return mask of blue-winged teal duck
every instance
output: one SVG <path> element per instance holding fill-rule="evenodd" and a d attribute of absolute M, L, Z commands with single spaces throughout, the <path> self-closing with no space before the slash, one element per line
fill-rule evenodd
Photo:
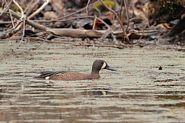
<path fill-rule="evenodd" d="M 101 69 L 105 69 L 113 71 L 116 71 L 110 67 L 106 62 L 107 61 L 101 60 L 96 60 L 93 62 L 92 69 L 92 70 L 90 74 L 81 73 L 77 72 L 67 71 L 61 71 L 55 72 L 49 71 L 41 72 L 41 75 L 36 78 L 40 78 L 50 80 L 62 80 L 67 81 L 82 80 L 86 80 L 99 79 L 100 77 L 99 72 Z"/>

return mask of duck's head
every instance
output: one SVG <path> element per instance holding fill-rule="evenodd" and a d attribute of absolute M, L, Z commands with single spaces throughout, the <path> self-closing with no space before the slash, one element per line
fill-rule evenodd
<path fill-rule="evenodd" d="M 111 68 L 107 63 L 106 61 L 102 60 L 95 60 L 93 63 L 92 68 L 92 72 L 99 73 L 99 72 L 101 69 L 105 69 L 113 71 L 117 71 L 116 70 Z"/>

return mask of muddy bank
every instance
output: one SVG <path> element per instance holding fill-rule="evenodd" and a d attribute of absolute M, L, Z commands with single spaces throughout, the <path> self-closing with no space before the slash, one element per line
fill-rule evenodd
<path fill-rule="evenodd" d="M 28 42 L 20 45 L 13 42 L 2 41 L 0 44 L 0 77 L 1 75 L 0 84 L 1 89 L 0 96 L 0 122 L 35 122 L 39 123 L 48 122 L 118 122 L 151 122 L 155 123 L 159 122 L 163 122 L 167 123 L 172 122 L 185 122 L 185 75 L 185 52 L 167 48 L 163 48 L 156 46 L 147 46 L 143 48 L 138 47 L 121 49 L 111 48 L 83 47 L 76 47 L 70 44 Z M 60 70 L 71 70 L 85 72 L 90 72 L 92 63 L 96 59 L 104 59 L 114 68 L 118 70 L 115 72 L 111 72 L 105 70 L 101 71 L 101 77 L 99 80 L 87 81 L 73 81 L 69 82 L 59 81 L 48 81 L 35 79 L 34 77 L 38 75 L 40 71 L 49 70 L 57 71 Z M 161 65 L 162 70 L 158 70 Z"/>

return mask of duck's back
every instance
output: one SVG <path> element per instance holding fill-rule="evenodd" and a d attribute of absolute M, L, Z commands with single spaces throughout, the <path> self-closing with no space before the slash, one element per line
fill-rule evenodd
<path fill-rule="evenodd" d="M 99 77 L 99 75 L 87 74 L 76 72 L 63 72 L 65 73 L 60 73 L 50 76 L 50 78 L 48 79 L 55 80 L 63 80 L 67 81 L 78 80 L 85 80 L 98 79 Z"/>
<path fill-rule="evenodd" d="M 68 72 L 63 71 L 61 72 L 46 72 L 40 75 L 42 78 L 52 80 L 62 80 L 66 81 L 81 80 L 87 80 L 96 79 L 100 78 L 99 74 L 87 74 L 76 72 L 72 72 L 74 71 Z"/>

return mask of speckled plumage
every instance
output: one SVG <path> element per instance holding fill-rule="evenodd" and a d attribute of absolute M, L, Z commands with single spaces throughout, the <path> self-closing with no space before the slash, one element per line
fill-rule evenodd
<path fill-rule="evenodd" d="M 96 79 L 100 78 L 99 74 L 87 74 L 76 72 L 67 72 L 63 73 L 60 73 L 50 76 L 49 79 L 56 80 L 62 80 L 69 81 L 72 80 L 70 81 L 75 80 L 89 80 Z"/>
<path fill-rule="evenodd" d="M 103 60 L 96 60 L 93 62 L 92 69 L 92 70 L 90 74 L 81 73 L 73 71 L 61 71 L 55 72 L 49 71 L 41 72 L 41 75 L 36 78 L 39 78 L 53 80 L 62 80 L 67 81 L 82 80 L 86 80 L 99 79 L 100 77 L 99 72 L 101 69 L 105 69 L 115 71 L 115 70 L 110 68 L 107 63 Z"/>

